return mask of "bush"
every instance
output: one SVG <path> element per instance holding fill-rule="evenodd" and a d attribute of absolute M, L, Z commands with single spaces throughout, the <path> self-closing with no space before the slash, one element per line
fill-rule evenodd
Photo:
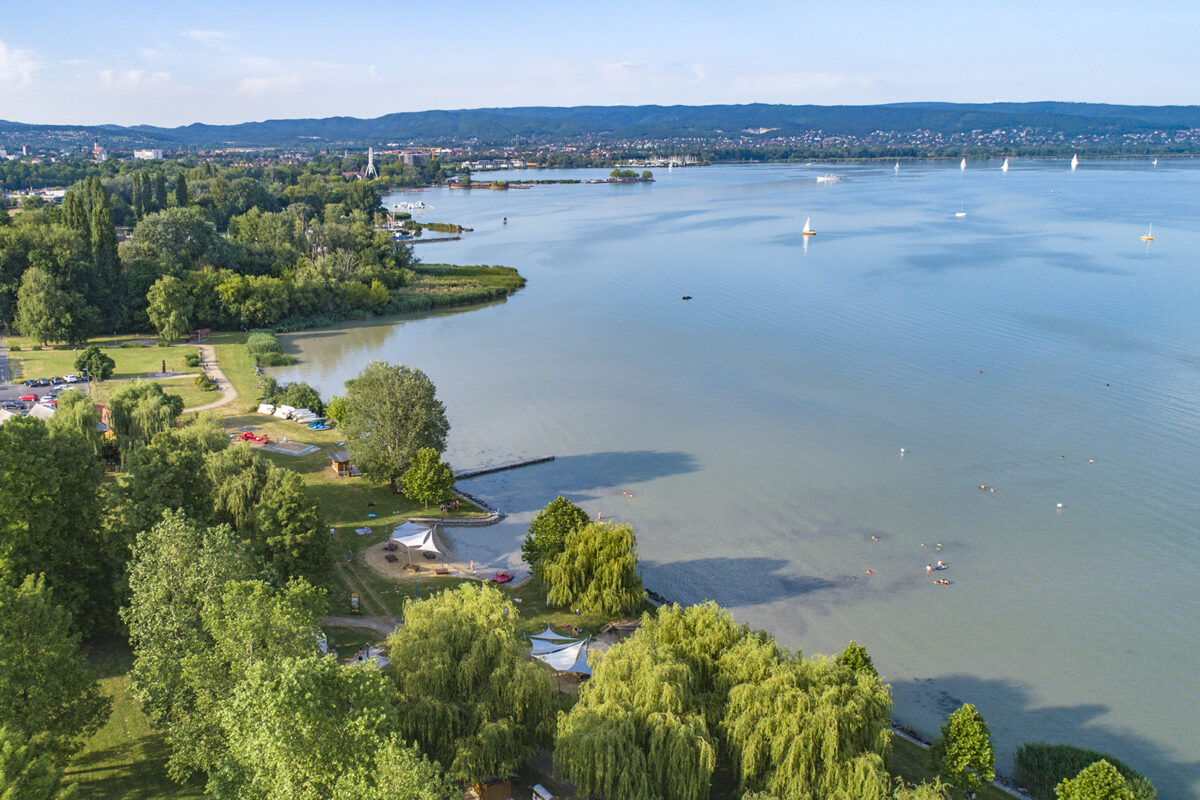
<path fill-rule="evenodd" d="M 32 345 L 30 349 L 34 351 L 39 351 L 43 348 L 39 345 Z"/>
<path fill-rule="evenodd" d="M 267 367 L 276 366 L 284 366 L 296 363 L 296 358 L 289 354 L 269 352 L 254 356 L 258 365 Z"/>
<path fill-rule="evenodd" d="M 211 378 L 206 375 L 200 375 L 196 377 L 195 382 L 196 386 L 202 391 L 208 392 L 217 390 L 217 384 Z"/>
<path fill-rule="evenodd" d="M 324 411 L 324 405 L 317 391 L 305 382 L 288 383 L 273 395 L 272 400 L 275 404 L 284 404 L 299 408 L 307 408 L 318 415 L 322 415 Z"/>
<path fill-rule="evenodd" d="M 157 347 L 170 347 L 172 343 L 165 341 L 158 341 L 156 344 Z"/>
<path fill-rule="evenodd" d="M 1056 800 L 1055 788 L 1061 780 L 1075 778 L 1083 769 L 1100 760 L 1107 760 L 1124 776 L 1129 787 L 1137 800 L 1155 800 L 1157 791 L 1150 780 L 1116 758 L 1096 751 L 1064 744 L 1026 743 L 1016 751 L 1014 779 L 1028 788 L 1035 800 Z"/>
<path fill-rule="evenodd" d="M 133 341 L 125 341 L 118 346 L 123 349 L 137 348 L 141 346 L 140 343 Z"/>
<path fill-rule="evenodd" d="M 269 352 L 282 352 L 282 348 L 277 338 L 272 333 L 264 331 L 255 331 L 250 334 L 246 343 L 246 347 L 249 352 L 256 355 Z"/>
<path fill-rule="evenodd" d="M 184 359 L 186 366 L 191 367 L 198 367 L 200 363 L 200 356 L 199 352 L 193 352 L 185 354 Z"/>

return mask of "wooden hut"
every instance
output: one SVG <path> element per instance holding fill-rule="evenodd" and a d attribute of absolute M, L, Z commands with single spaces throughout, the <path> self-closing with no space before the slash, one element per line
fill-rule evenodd
<path fill-rule="evenodd" d="M 353 474 L 353 470 L 348 452 L 343 450 L 330 453 L 331 463 L 331 467 L 337 477 L 348 477 Z"/>
<path fill-rule="evenodd" d="M 479 800 L 512 800 L 512 783 L 510 778 L 494 778 L 487 780 L 476 782 L 468 794 Z"/>

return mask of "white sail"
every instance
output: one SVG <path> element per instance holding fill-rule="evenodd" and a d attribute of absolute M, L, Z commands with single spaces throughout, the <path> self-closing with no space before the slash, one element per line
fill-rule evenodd
<path fill-rule="evenodd" d="M 1071 163 L 1071 170 L 1073 171 L 1077 169 L 1079 162 L 1078 155 L 1074 153 Z"/>
<path fill-rule="evenodd" d="M 1003 163 L 1001 168 L 1002 172 L 1007 172 L 1009 169 L 1009 160 L 1010 159 L 1006 158 Z"/>
<path fill-rule="evenodd" d="M 897 175 L 900 170 L 900 163 L 898 162 L 897 161 L 894 167 L 894 171 Z"/>
<path fill-rule="evenodd" d="M 811 217 L 807 218 L 802 231 L 803 234 L 810 234 L 814 233 L 811 227 Z"/>
<path fill-rule="evenodd" d="M 960 166 L 960 170 L 965 171 L 967 164 L 965 157 L 961 160 Z"/>

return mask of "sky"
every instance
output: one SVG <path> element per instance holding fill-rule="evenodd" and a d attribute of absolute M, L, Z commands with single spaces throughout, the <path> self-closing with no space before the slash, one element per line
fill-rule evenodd
<path fill-rule="evenodd" d="M 858 104 L 916 101 L 978 102 L 1052 100 L 1150 105 L 1200 104 L 1200 48 L 1195 46 L 1200 3 L 1162 0 L 1141 8 L 1127 2 L 917 2 L 850 0 L 834 3 L 725 0 L 613 2 L 423 3 L 296 0 L 290 3 L 221 0 L 104 2 L 0 0 L 0 119 L 37 123 L 186 125 L 195 122 L 220 124 L 276 118 L 346 116 L 375 117 L 394 112 L 478 107 L 737 103 Z"/>

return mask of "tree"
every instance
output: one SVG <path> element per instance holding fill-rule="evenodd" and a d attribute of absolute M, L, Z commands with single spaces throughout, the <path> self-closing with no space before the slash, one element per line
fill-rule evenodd
<path fill-rule="evenodd" d="M 193 307 L 193 301 L 187 286 L 182 280 L 170 275 L 166 275 L 156 281 L 147 293 L 147 314 L 161 337 L 168 341 L 174 341 L 182 337 L 191 330 Z"/>
<path fill-rule="evenodd" d="M 21 333 L 38 341 L 43 345 L 50 341 L 66 340 L 69 320 L 69 304 L 67 294 L 61 290 L 53 276 L 46 270 L 39 267 L 30 267 L 23 275 L 18 292 L 16 326 Z"/>
<path fill-rule="evenodd" d="M 79 794 L 77 785 L 62 786 L 63 769 L 55 764 L 52 758 L 22 733 L 0 725 L 0 797 L 4 800 L 75 800 Z"/>
<path fill-rule="evenodd" d="M 951 714 L 941 729 L 941 735 L 934 743 L 930 752 L 941 778 L 952 784 L 957 792 L 964 795 L 974 791 L 994 778 L 994 753 L 988 727 L 982 716 L 972 704 L 965 704 Z"/>
<path fill-rule="evenodd" d="M 211 729 L 212 717 L 197 712 L 206 704 L 188 667 L 188 657 L 213 650 L 213 641 L 203 619 L 206 608 L 219 602 L 227 582 L 248 579 L 257 571 L 255 563 L 226 525 L 206 529 L 179 512 L 165 512 L 158 524 L 137 534 L 129 567 L 130 604 L 121 611 L 135 659 L 130 675 L 133 692 L 154 724 L 165 730 L 173 751 L 167 768 L 173 778 L 184 779 L 209 761 L 197 743 L 207 741 L 203 734 Z"/>
<path fill-rule="evenodd" d="M 878 674 L 865 647 L 858 644 L 855 640 L 851 640 L 838 658 L 838 663 L 856 672 L 863 672 L 877 677 Z"/>
<path fill-rule="evenodd" d="M 454 472 L 448 463 L 440 460 L 438 452 L 431 447 L 419 449 L 410 467 L 401 477 L 405 495 L 420 502 L 427 507 L 439 502 L 448 495 L 455 485 Z"/>
<path fill-rule="evenodd" d="M 89 396 L 78 390 L 72 389 L 58 395 L 56 413 L 46 421 L 46 426 L 51 433 L 59 432 L 78 436 L 80 441 L 85 442 L 95 460 L 102 456 L 101 432 L 99 428 L 101 424 L 100 415 Z"/>
<path fill-rule="evenodd" d="M 269 462 L 261 458 L 247 445 L 241 443 L 207 454 L 205 468 L 209 482 L 212 487 L 212 502 L 216 520 L 230 525 L 236 529 L 242 528 L 248 521 L 263 492 L 271 466 Z"/>
<path fill-rule="evenodd" d="M 391 678 L 395 681 L 397 702 L 403 711 L 397 723 L 402 739 L 415 741 L 425 753 L 445 766 L 447 777 L 462 782 L 511 773 L 528 763 L 536 746 L 546 741 L 552 725 L 551 681 L 543 666 L 527 659 L 527 648 L 515 628 L 516 608 L 493 587 L 468 583 L 420 601 L 407 604 L 404 623 L 388 639 Z"/>
<path fill-rule="evenodd" d="M 115 361 L 102 351 L 98 345 L 90 345 L 80 353 L 74 364 L 75 370 L 86 371 L 89 378 L 99 381 L 103 381 L 111 377 L 115 369 Z"/>
<path fill-rule="evenodd" d="M 253 550 L 262 560 L 265 566 L 281 581 L 292 576 L 304 576 L 317 581 L 325 576 L 331 565 L 324 524 L 315 499 L 309 494 L 302 478 L 294 471 L 272 466 L 251 519 L 243 531 Z"/>
<path fill-rule="evenodd" d="M 340 666 L 330 657 L 286 658 L 274 664 L 260 662 L 251 666 L 221 711 L 222 722 L 229 732 L 229 747 L 220 770 L 209 785 L 210 794 L 218 798 L 247 798 L 251 800 L 384 800 L 447 800 L 457 796 L 436 767 L 394 735 L 398 717 L 388 679 L 372 664 Z"/>
<path fill-rule="evenodd" d="M 1057 800 L 1134 800 L 1135 795 L 1118 769 L 1106 760 L 1101 760 L 1085 768 L 1073 779 L 1064 779 L 1055 789 Z"/>
<path fill-rule="evenodd" d="M 149 443 L 155 434 L 173 427 L 183 410 L 183 397 L 165 393 L 159 384 L 151 381 L 133 381 L 122 386 L 110 397 L 109 406 L 113 431 L 124 459 L 132 450 Z"/>
<path fill-rule="evenodd" d="M 84 631 L 102 621 L 97 609 L 112 599 L 113 588 L 101 566 L 115 555 L 99 534 L 104 471 L 86 437 L 67 426 L 52 428 L 36 418 L 23 417 L 11 419 L 0 428 L 0 580 L 19 582 L 28 574 L 42 574 L 60 602 L 75 616 Z M 70 514 L 70 525 L 64 525 L 64 514 Z"/>
<path fill-rule="evenodd" d="M 641 604 L 645 592 L 637 573 L 636 540 L 631 526 L 609 523 L 590 523 L 567 534 L 562 551 L 543 567 L 545 580 L 550 589 L 548 599 L 551 604 L 611 616 L 633 613 Z"/>
<path fill-rule="evenodd" d="M 6 657 L 0 659 L 0 717 L 6 727 L 38 741 L 49 756 L 60 762 L 81 747 L 83 738 L 97 732 L 107 718 L 111 702 L 100 694 L 95 676 L 87 669 L 79 644 L 79 635 L 73 632 L 69 612 L 55 604 L 43 578 L 29 575 L 17 586 L 0 580 L 0 650 Z"/>
<path fill-rule="evenodd" d="M 449 428 L 443 404 L 437 400 L 435 386 L 421 370 L 375 361 L 368 364 L 356 379 L 347 383 L 347 413 L 343 423 L 351 457 L 369 480 L 388 481 L 393 489 L 421 448 L 430 447 L 440 454 L 444 449 Z"/>
<path fill-rule="evenodd" d="M 155 434 L 149 444 L 131 450 L 125 460 L 126 475 L 121 478 L 121 489 L 128 502 L 129 527 L 136 532 L 155 524 L 166 510 L 183 510 L 191 520 L 210 521 L 214 516 L 214 486 L 205 465 L 211 454 L 226 447 L 229 441 L 217 421 L 209 419 L 203 419 L 178 429 L 171 428 Z"/>
<path fill-rule="evenodd" d="M 344 421 L 348 408 L 347 403 L 345 398 L 340 396 L 333 396 L 325 406 L 324 413 L 330 418 L 339 423 Z"/>
<path fill-rule="evenodd" d="M 536 580 L 544 581 L 543 568 L 563 551 L 567 534 L 587 524 L 589 520 L 587 513 L 582 509 L 560 495 L 534 516 L 529 525 L 529 531 L 522 546 L 522 555 Z"/>
<path fill-rule="evenodd" d="M 187 207 L 189 200 L 188 189 L 186 179 L 181 172 L 176 179 L 174 191 L 176 206 L 181 207 Z"/>

